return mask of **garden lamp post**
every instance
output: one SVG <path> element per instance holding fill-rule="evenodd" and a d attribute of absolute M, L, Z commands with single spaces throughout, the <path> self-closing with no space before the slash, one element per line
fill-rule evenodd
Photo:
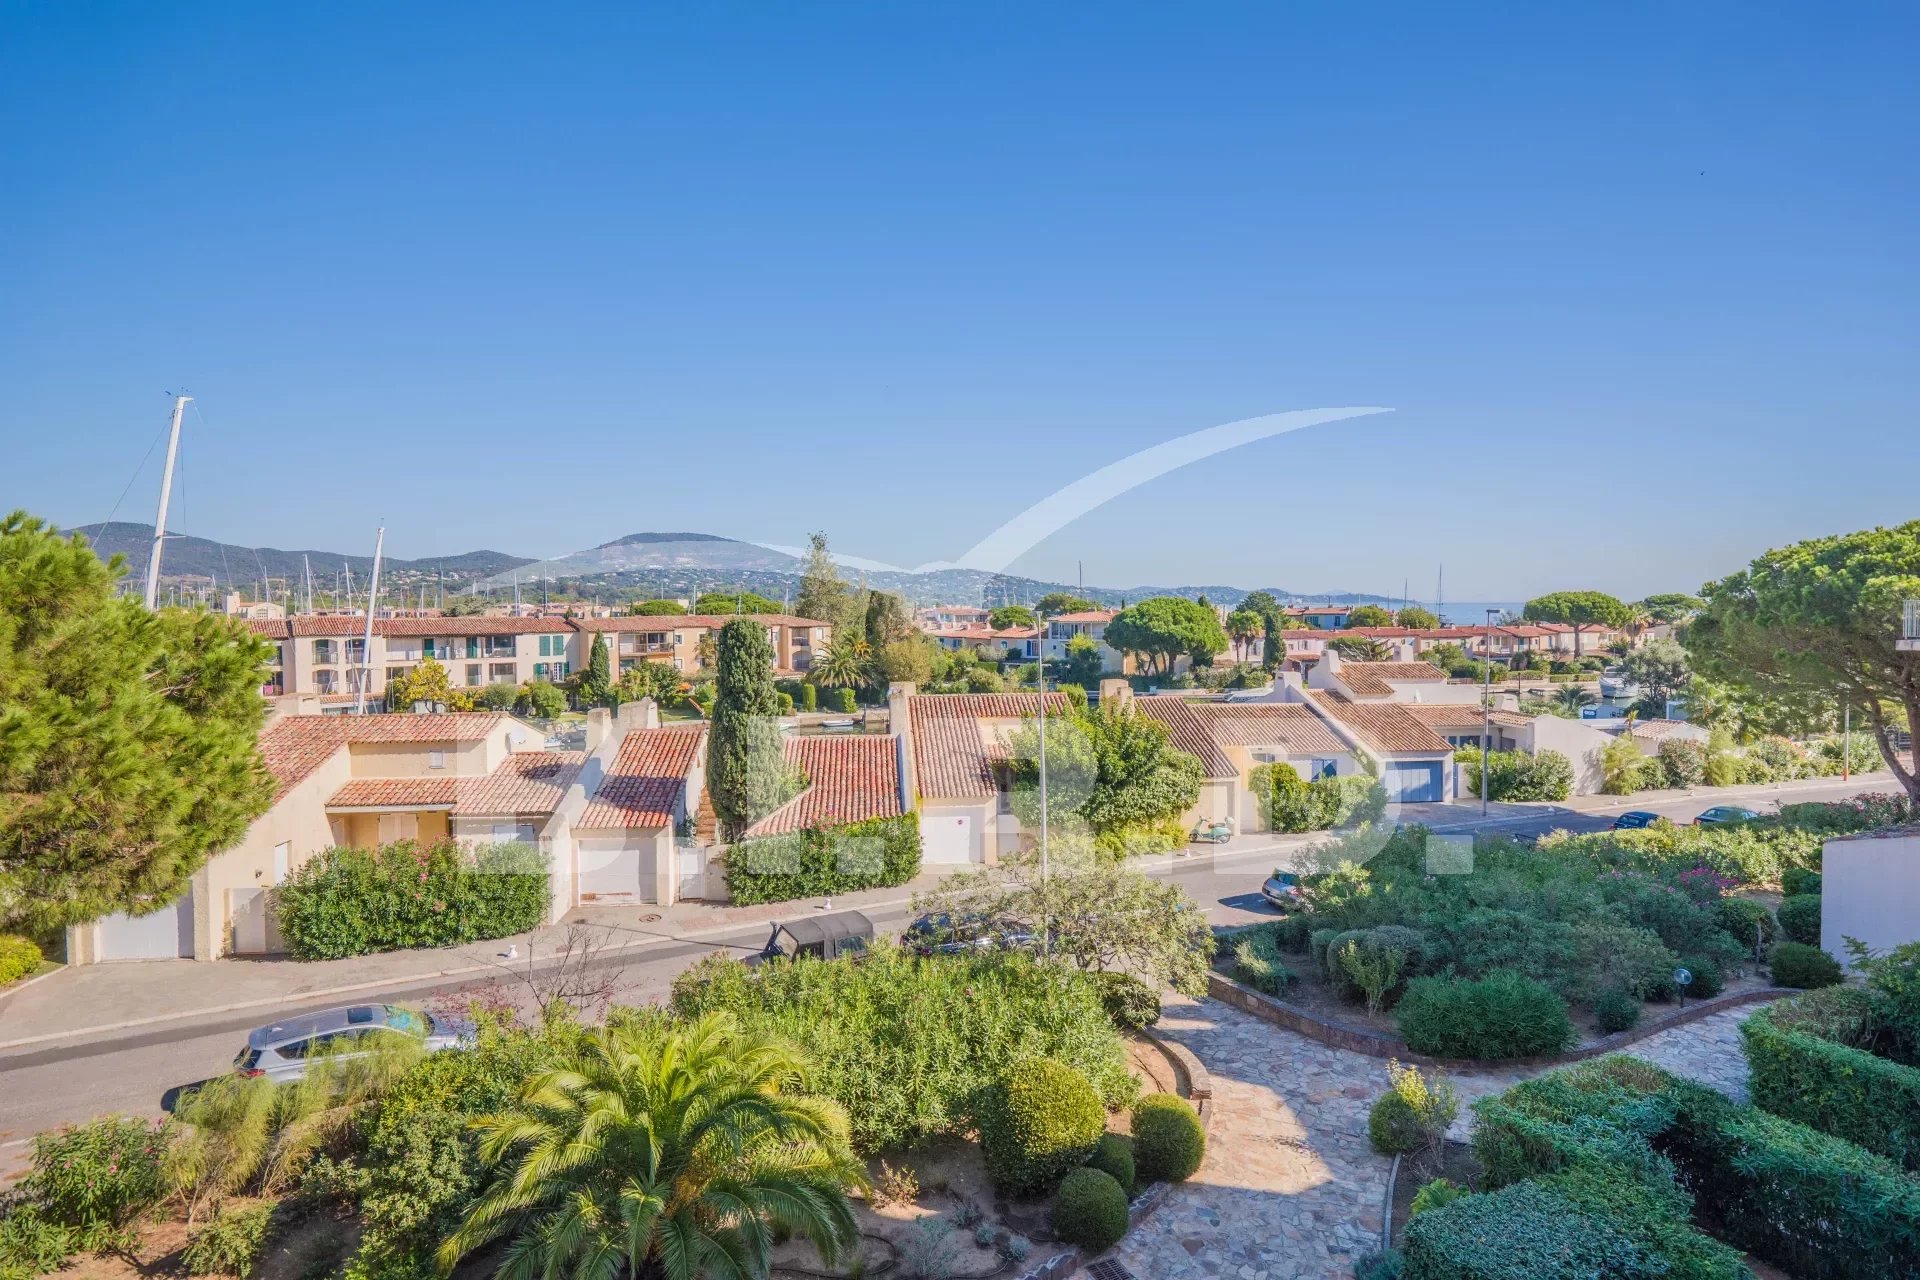
<path fill-rule="evenodd" d="M 1483 731 L 1480 744 L 1482 754 L 1479 787 L 1482 803 L 1482 817 L 1487 816 L 1490 792 L 1488 758 L 1491 746 L 1490 719 L 1492 644 L 1493 625 L 1497 610 L 1489 607 L 1486 611 L 1486 657 L 1483 669 Z"/>

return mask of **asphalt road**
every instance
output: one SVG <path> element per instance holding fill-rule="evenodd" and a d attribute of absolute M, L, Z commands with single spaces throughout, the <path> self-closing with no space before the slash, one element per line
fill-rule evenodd
<path fill-rule="evenodd" d="M 227 1070 L 250 1029 L 272 1020 L 259 1009 L 236 1014 L 135 1029 L 124 1035 L 31 1047 L 0 1055 L 0 1181 L 23 1163 L 30 1134 L 104 1113 L 159 1114 L 170 1091 Z M 1163 862 L 1153 873 L 1176 881 L 1203 905 L 1216 925 L 1248 923 L 1271 915 L 1257 894 L 1261 882 L 1276 865 L 1288 865 L 1294 849 L 1260 843 L 1263 837 L 1244 837 L 1228 849 Z M 669 943 L 614 955 L 604 962 L 617 1003 L 663 1000 L 675 975 L 707 952 L 730 945 L 745 953 L 759 950 L 768 928 L 758 924 L 724 937 Z M 1557 828 L 1595 830 L 1607 828 L 1617 810 L 1647 809 L 1686 822 L 1713 802 L 1712 797 L 1635 798 L 1599 814 L 1554 811 L 1486 824 L 1488 829 L 1525 837 Z M 356 995 L 355 999 L 424 1002 L 451 997 L 480 983 L 435 979 Z M 1888 789 L 1882 776 L 1850 785 L 1832 782 L 1796 787 L 1785 799 L 1833 799 L 1857 792 Z M 879 932 L 898 932 L 909 920 L 907 910 L 868 910 Z M 1459 808 L 1458 824 L 1437 828 L 1469 830 L 1482 826 L 1471 806 Z M 339 1002 L 291 1001 L 280 1013 L 292 1013 Z M 1765 810 L 1773 804 L 1751 798 L 1744 803 Z"/>

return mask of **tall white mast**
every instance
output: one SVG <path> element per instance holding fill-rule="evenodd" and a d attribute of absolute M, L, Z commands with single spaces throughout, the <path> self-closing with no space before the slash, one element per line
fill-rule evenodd
<path fill-rule="evenodd" d="M 309 614 L 313 613 L 313 589 L 311 569 L 309 557 L 303 553 L 303 564 L 305 583 L 305 612 Z"/>
<path fill-rule="evenodd" d="M 371 576 L 368 607 L 363 638 L 362 675 L 359 685 L 355 714 L 364 714 L 367 695 L 367 687 L 371 677 L 371 644 L 382 554 L 384 541 L 384 525 L 377 530 L 376 547 Z"/>
<path fill-rule="evenodd" d="M 177 397 L 172 411 L 169 441 L 152 545 L 149 558 L 145 592 L 145 604 L 150 611 L 155 607 L 165 529 L 176 462 L 184 407 L 193 398 L 182 395 Z"/>

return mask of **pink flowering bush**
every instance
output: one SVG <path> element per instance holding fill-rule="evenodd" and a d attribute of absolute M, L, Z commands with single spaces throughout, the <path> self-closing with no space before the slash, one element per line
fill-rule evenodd
<path fill-rule="evenodd" d="M 161 1163 L 170 1136 L 165 1121 L 147 1121 L 124 1116 L 111 1116 L 36 1136 L 33 1146 L 33 1168 L 22 1189 L 44 1219 L 80 1230 L 83 1247 L 98 1247 L 113 1233 L 125 1228 L 158 1200 L 163 1190 Z"/>

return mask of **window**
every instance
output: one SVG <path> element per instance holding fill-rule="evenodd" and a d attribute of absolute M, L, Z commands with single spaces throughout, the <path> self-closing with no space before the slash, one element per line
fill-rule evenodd
<path fill-rule="evenodd" d="M 386 677 L 388 681 L 401 679 L 408 675 L 412 668 L 404 666 L 386 667 Z"/>
<path fill-rule="evenodd" d="M 1308 777 L 1310 781 L 1333 778 L 1337 775 L 1337 763 L 1334 759 L 1315 758 L 1310 761 Z"/>
<path fill-rule="evenodd" d="M 478 637 L 469 636 L 465 638 L 465 657 L 470 659 L 481 657 L 481 649 Z"/>
<path fill-rule="evenodd" d="M 444 750 L 431 750 L 428 755 L 428 769 L 444 769 L 446 765 L 446 754 Z"/>
<path fill-rule="evenodd" d="M 494 681 L 516 682 L 517 678 L 517 667 L 511 663 L 495 663 L 490 665 L 490 678 Z"/>
<path fill-rule="evenodd" d="M 466 684 L 470 687 L 479 686 L 482 682 L 482 666 L 476 662 L 466 665 L 465 674 Z"/>
<path fill-rule="evenodd" d="M 313 643 L 313 662 L 318 665 L 331 665 L 337 660 L 336 648 L 331 640 L 318 640 Z"/>

